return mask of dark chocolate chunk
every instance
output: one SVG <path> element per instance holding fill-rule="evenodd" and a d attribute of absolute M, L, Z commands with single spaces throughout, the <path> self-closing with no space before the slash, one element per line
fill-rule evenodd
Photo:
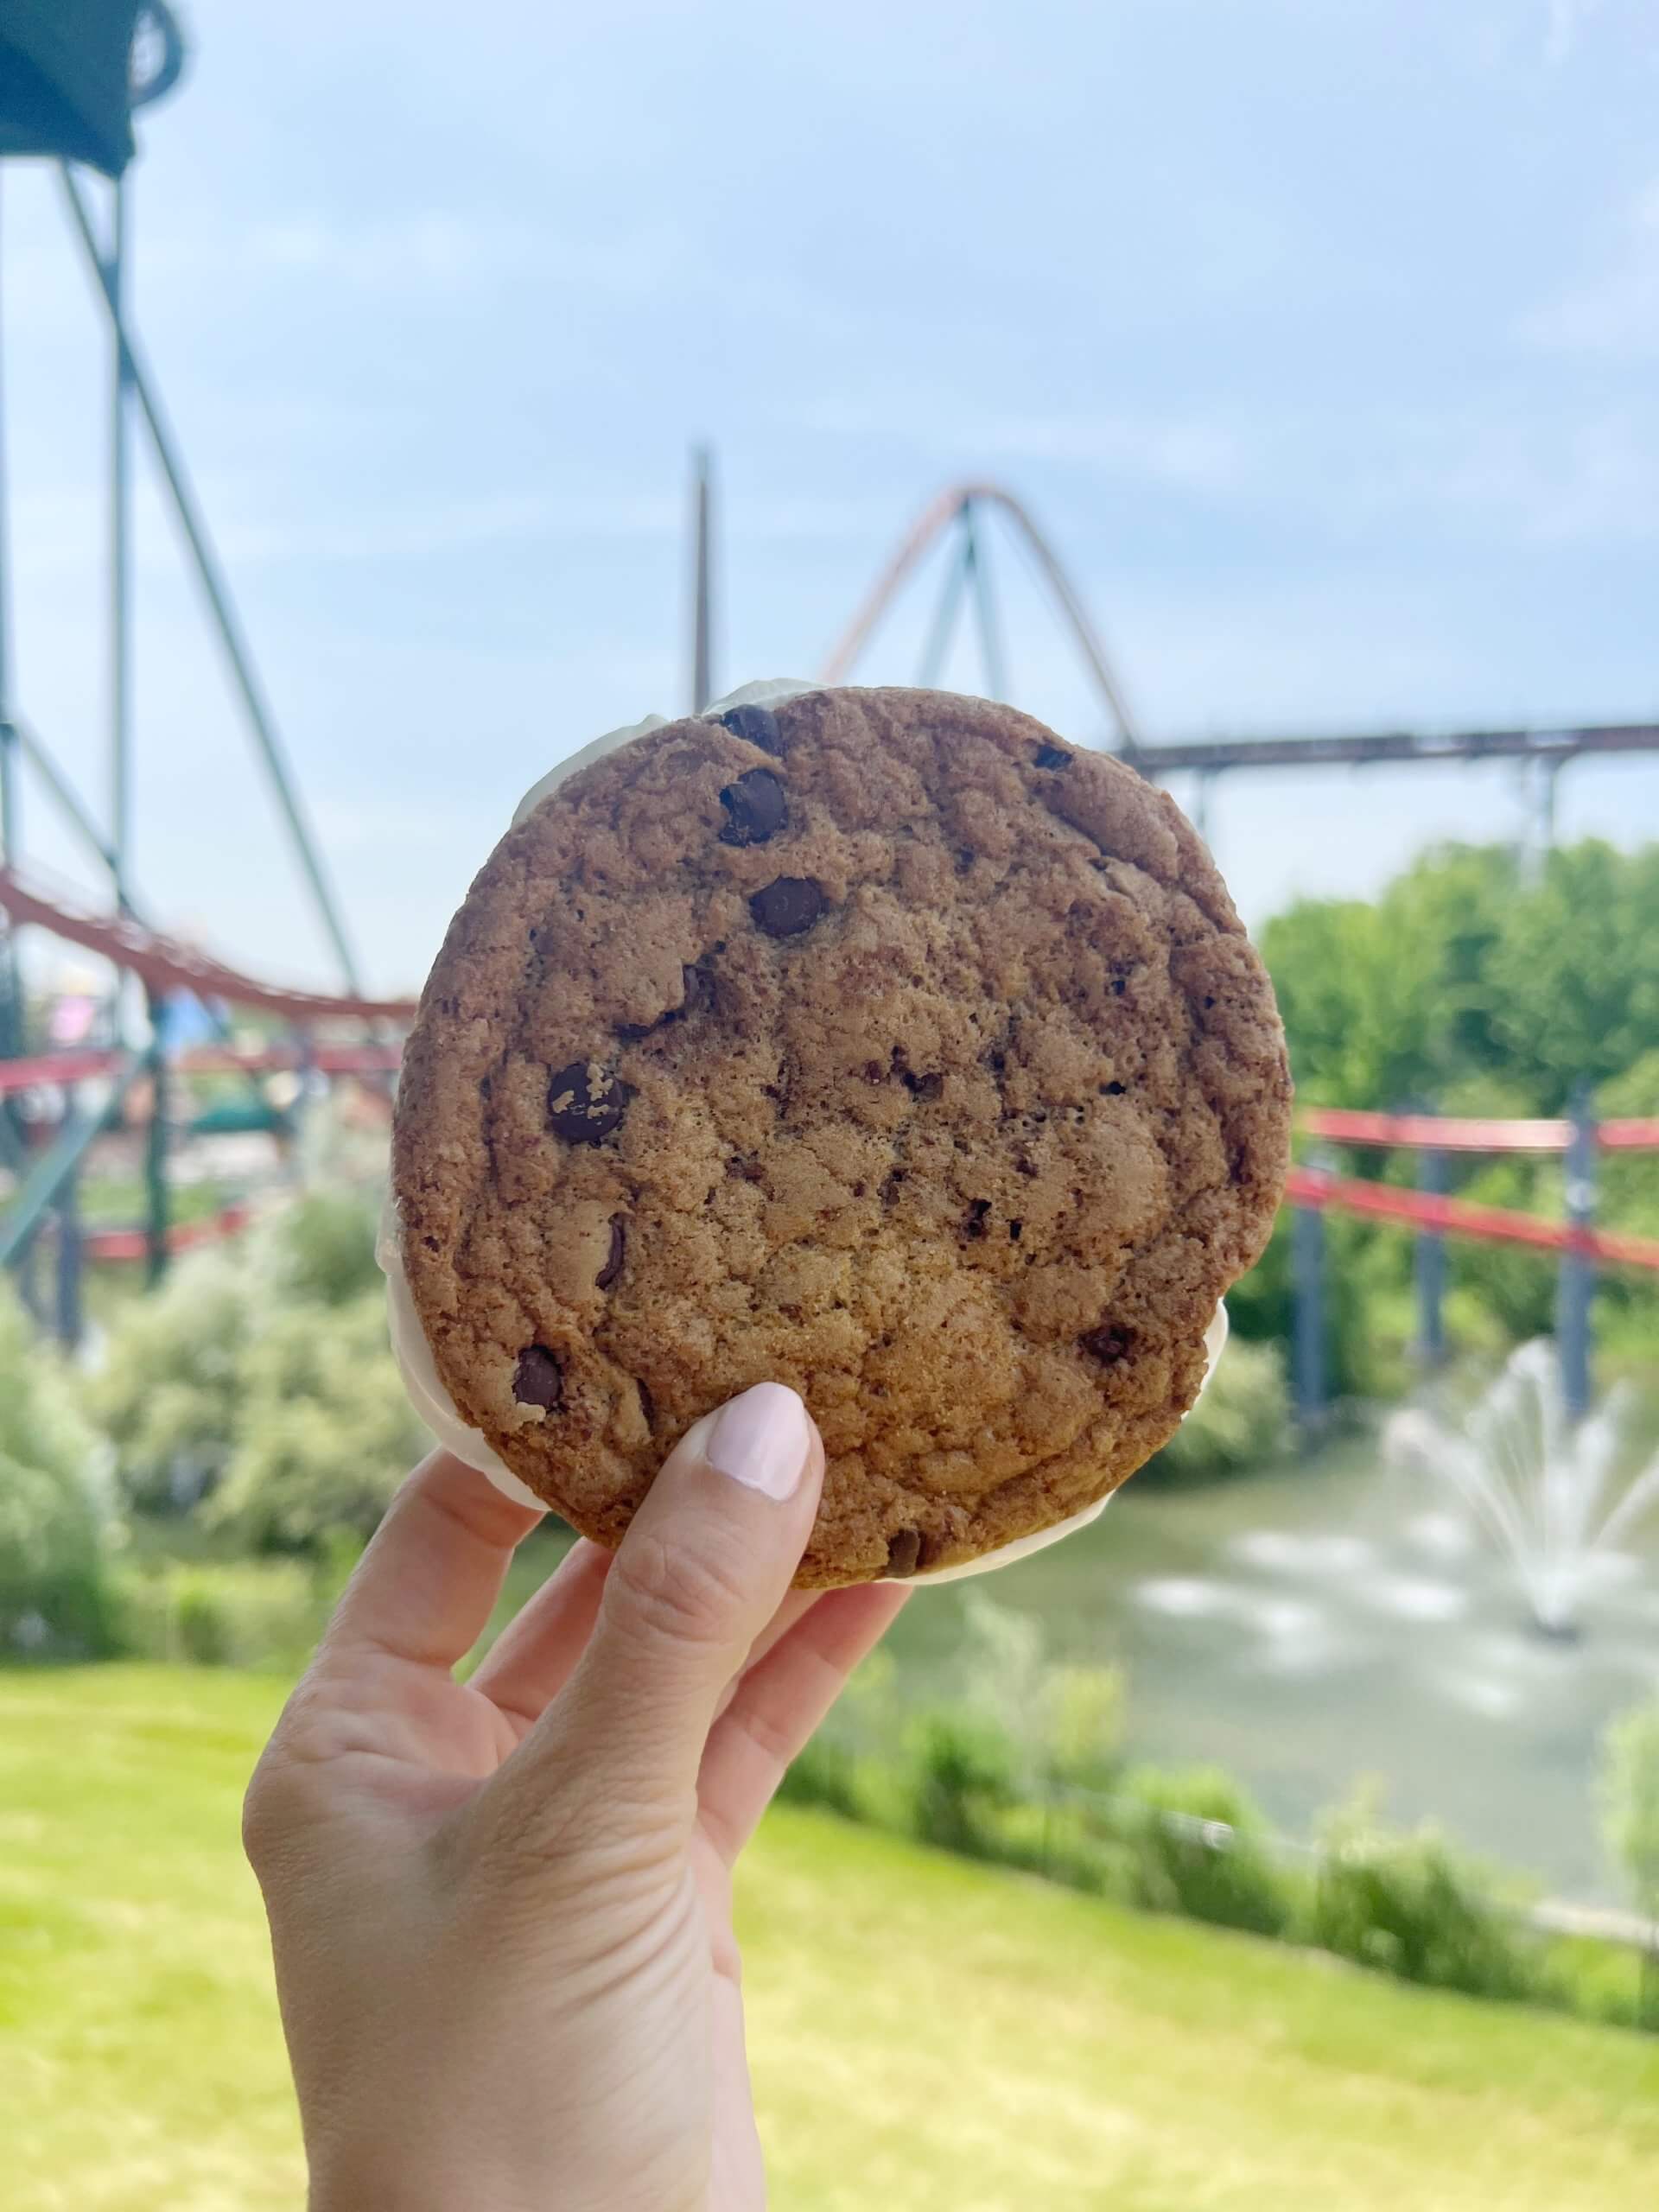
<path fill-rule="evenodd" d="M 745 704 L 732 707 L 718 717 L 721 725 L 739 737 L 774 755 L 780 755 L 783 750 L 776 715 L 769 708 L 755 704 Z"/>
<path fill-rule="evenodd" d="M 746 772 L 718 795 L 728 817 L 720 834 L 722 842 L 740 848 L 766 842 L 787 825 L 788 810 L 783 785 L 772 772 L 759 767 Z"/>
<path fill-rule="evenodd" d="M 612 1217 L 610 1224 L 610 1243 L 607 1257 L 595 1278 L 595 1287 L 602 1291 L 609 1289 L 620 1274 L 624 1260 L 626 1238 L 626 1217 L 620 1214 Z"/>
<path fill-rule="evenodd" d="M 937 1099 L 943 1095 L 944 1076 L 939 1071 L 919 1074 L 907 1069 L 902 1077 L 906 1088 L 913 1096 L 922 1099 Z"/>
<path fill-rule="evenodd" d="M 570 1144 L 598 1144 L 620 1127 L 633 1089 L 590 1062 L 575 1062 L 559 1070 L 550 1077 L 548 1097 L 549 1122 L 556 1134 Z"/>
<path fill-rule="evenodd" d="M 913 1575 L 920 1562 L 924 1542 L 919 1530 L 911 1529 L 899 1531 L 889 1539 L 887 1573 L 889 1576 L 903 1578 Z"/>
<path fill-rule="evenodd" d="M 1073 757 L 1071 753 L 1055 745 L 1046 744 L 1039 747 L 1034 757 L 1036 766 L 1046 770 L 1060 770 L 1069 767 Z"/>
<path fill-rule="evenodd" d="M 1101 1086 L 1102 1096 L 1118 1096 L 1125 1094 L 1126 1086 L 1120 1081 L 1115 1080 Z"/>
<path fill-rule="evenodd" d="M 1023 1220 L 1017 1217 L 1010 1220 L 1008 1225 L 1008 1235 L 1011 1241 L 1019 1241 L 1022 1234 Z"/>
<path fill-rule="evenodd" d="M 1080 1349 L 1104 1365 L 1113 1365 L 1122 1360 L 1128 1353 L 1134 1342 L 1133 1332 L 1119 1325 L 1103 1324 L 1079 1338 Z"/>
<path fill-rule="evenodd" d="M 813 925 L 823 911 L 825 900 L 820 886 L 810 879 L 779 878 L 753 895 L 749 903 L 753 919 L 762 931 L 773 938 L 785 938 L 803 933 Z"/>
<path fill-rule="evenodd" d="M 976 1199 L 971 1202 L 963 1226 L 963 1234 L 970 1240 L 982 1239 L 988 1233 L 987 1218 L 991 1210 L 991 1202 L 985 1199 Z"/>
<path fill-rule="evenodd" d="M 550 1411 L 556 1410 L 563 1403 L 564 1372 L 556 1355 L 545 1347 L 536 1344 L 520 1352 L 515 1366 L 512 1386 L 514 1398 L 518 1403 Z"/>

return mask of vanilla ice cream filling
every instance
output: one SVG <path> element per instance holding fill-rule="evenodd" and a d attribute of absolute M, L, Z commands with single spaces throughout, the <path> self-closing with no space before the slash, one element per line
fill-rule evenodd
<path fill-rule="evenodd" d="M 463 1421 L 442 1383 L 410 1290 L 403 1261 L 400 1232 L 394 1201 L 388 1193 L 377 1239 L 376 1258 L 386 1279 L 391 1344 L 411 1407 L 441 1446 L 454 1457 L 487 1478 L 502 1494 L 529 1507 L 544 1510 L 545 1503 L 507 1467 L 480 1433 Z M 905 1580 L 944 1583 L 1001 1568 L 1053 1544 L 1096 1520 L 1115 1493 L 1109 1493 L 1076 1514 L 969 1561 L 925 1572 Z M 635 724 L 607 733 L 565 759 L 532 787 L 512 814 L 516 828 L 571 775 L 666 723 L 666 717 L 653 715 Z M 707 709 L 711 718 L 742 704 L 769 706 L 819 687 L 790 679 L 747 683 Z M 1199 1397 L 1212 1375 L 1229 1333 L 1225 1305 L 1218 1307 L 1205 1338 L 1207 1363 Z"/>

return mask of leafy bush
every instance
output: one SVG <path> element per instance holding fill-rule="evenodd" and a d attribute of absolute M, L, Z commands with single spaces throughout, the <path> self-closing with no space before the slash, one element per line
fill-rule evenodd
<path fill-rule="evenodd" d="M 1151 1463 L 1147 1474 L 1179 1482 L 1203 1482 L 1258 1469 L 1280 1456 L 1287 1447 L 1290 1411 L 1283 1357 L 1276 1344 L 1236 1340 L 1229 1344 L 1203 1396 L 1173 1436 Z"/>
<path fill-rule="evenodd" d="M 1019 1758 L 1016 1747 L 1005 1731 L 986 1715 L 938 1708 L 921 1716 L 914 1727 L 912 1754 L 912 1828 L 920 1840 L 972 1859 L 997 1859 L 1007 1854 L 997 1831 L 997 1815 L 1019 1800 Z"/>
<path fill-rule="evenodd" d="M 298 1560 L 166 1565 L 147 1568 L 124 1564 L 116 1580 L 118 1634 L 122 1649 L 132 1656 L 173 1665 L 231 1666 L 292 1674 L 305 1663 L 326 1622 L 332 1605 L 332 1580 Z"/>
<path fill-rule="evenodd" d="M 1602 1793 L 1608 1843 L 1625 1874 L 1638 1909 L 1650 1916 L 1659 1916 L 1659 1699 L 1630 1711 L 1610 1726 L 1604 1742 Z"/>
<path fill-rule="evenodd" d="M 1659 1699 L 1630 1711 L 1611 1726 L 1605 1738 L 1602 1793 L 1608 1842 L 1622 1867 L 1638 1909 L 1653 1920 L 1659 1920 Z M 1650 1946 L 1641 1956 L 1636 2013 L 1637 2024 L 1659 2027 L 1659 1951 Z"/>
<path fill-rule="evenodd" d="M 133 1505 L 149 1513 L 191 1510 L 218 1488 L 233 1459 L 251 1443 L 248 1423 L 270 1365 L 269 1337 L 284 1334 L 291 1314 L 327 1315 L 380 1298 L 373 1254 L 375 1209 L 372 1196 L 363 1192 L 321 1191 L 308 1194 L 273 1215 L 236 1247 L 191 1254 L 175 1264 L 158 1290 L 126 1306 L 111 1328 L 102 1364 L 89 1389 L 93 1414 L 114 1444 L 120 1488 Z M 372 1357 L 365 1395 L 378 1405 L 385 1402 Z"/>
<path fill-rule="evenodd" d="M 52 1350 L 37 1338 L 9 1282 L 0 1276 L 0 1649 L 48 1656 L 79 1656 L 103 1651 L 111 1641 L 105 1560 L 113 1526 L 107 1451 L 77 1409 L 77 1381 Z"/>
<path fill-rule="evenodd" d="M 845 1744 L 821 1732 L 811 1738 L 786 1770 L 777 1794 L 781 1801 L 823 1808 L 855 1821 L 862 1818 L 865 1808 L 855 1756 Z"/>
<path fill-rule="evenodd" d="M 1043 1687 L 1040 1705 L 1046 1770 L 1050 1781 L 1064 1788 L 1101 1792 L 1114 1784 L 1121 1765 L 1127 1703 L 1126 1684 L 1121 1669 L 1071 1664 L 1052 1669 Z"/>
<path fill-rule="evenodd" d="M 1363 1789 L 1326 1821 L 1324 1835 L 1325 1853 L 1315 1888 L 1312 1933 L 1323 1948 L 1405 1980 L 1497 1999 L 1536 1999 L 1548 1993 L 1537 1946 L 1504 1905 L 1502 1888 L 1490 1872 L 1459 1852 L 1430 1823 L 1408 1834 L 1387 1830 L 1379 1823 L 1375 1791 Z"/>
<path fill-rule="evenodd" d="M 957 1668 L 962 1708 L 1006 1738 L 1020 1768 L 1034 1771 L 1041 1758 L 1040 1703 L 1049 1675 L 1047 1637 L 1039 1617 L 995 1601 L 979 1588 L 969 1586 L 959 1592 L 963 1630 Z"/>
<path fill-rule="evenodd" d="M 178 1261 L 160 1288 L 125 1306 L 110 1333 L 102 1365 L 88 1386 L 88 1405 L 113 1446 L 121 1491 L 132 1505 L 149 1511 L 180 1511 L 193 1506 L 218 1484 L 232 1450 L 241 1406 L 240 1362 L 253 1336 L 258 1302 L 256 1286 L 244 1258 L 230 1251 L 192 1253 Z"/>
<path fill-rule="evenodd" d="M 1267 1855 L 1262 1817 L 1242 1789 L 1217 1768 L 1161 1770 L 1147 1767 L 1134 1770 L 1123 1781 L 1120 1831 L 1134 1847 L 1134 1901 L 1151 1910 L 1182 1915 L 1262 1935 L 1283 1934 L 1294 1914 L 1290 1891 Z"/>
<path fill-rule="evenodd" d="M 237 1368 L 239 1399 L 234 1452 L 206 1514 L 210 1523 L 256 1550 L 315 1548 L 334 1529 L 371 1533 L 398 1483 L 429 1443 L 406 1399 L 388 1344 L 383 1300 L 375 1290 L 340 1306 L 308 1306 L 279 1312 L 246 1348 Z"/>
<path fill-rule="evenodd" d="M 374 1254 L 378 1206 L 372 1192 L 340 1187 L 310 1191 L 270 1217 L 257 1237 L 250 1261 L 267 1299 L 281 1305 L 345 1306 L 381 1286 Z"/>

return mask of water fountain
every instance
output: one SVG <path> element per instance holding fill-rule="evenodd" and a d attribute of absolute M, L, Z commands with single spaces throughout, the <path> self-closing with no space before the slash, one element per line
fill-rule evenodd
<path fill-rule="evenodd" d="M 1451 1486 L 1508 1563 L 1536 1630 L 1545 1637 L 1570 1641 L 1581 1631 L 1585 1603 L 1659 1509 L 1659 1452 L 1640 1467 L 1630 1446 L 1634 1394 L 1624 1385 L 1611 1392 L 1594 1413 L 1575 1424 L 1567 1412 L 1554 1344 L 1542 1338 L 1516 1349 L 1491 1386 L 1461 1417 L 1415 1407 L 1395 1414 L 1384 1430 L 1384 1454 L 1395 1466 L 1412 1466 Z"/>

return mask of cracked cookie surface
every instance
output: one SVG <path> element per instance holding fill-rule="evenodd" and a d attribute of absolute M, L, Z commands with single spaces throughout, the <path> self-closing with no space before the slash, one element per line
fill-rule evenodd
<path fill-rule="evenodd" d="M 668 1448 L 696 1417 L 753 1382 L 775 1378 L 802 1391 L 824 1436 L 823 1502 L 798 1581 L 817 1586 L 957 1564 L 1068 1517 L 1111 1490 L 1167 1440 L 1198 1389 L 1216 1302 L 1266 1243 L 1287 1164 L 1290 1084 L 1272 990 L 1208 855 L 1172 802 L 1116 760 L 1071 747 L 1014 709 L 944 694 L 833 689 L 661 728 L 574 774 L 501 842 L 449 928 L 407 1049 L 395 1122 L 393 1174 L 408 1282 L 443 1386 L 506 1465 L 582 1532 L 613 1546 Z"/>

